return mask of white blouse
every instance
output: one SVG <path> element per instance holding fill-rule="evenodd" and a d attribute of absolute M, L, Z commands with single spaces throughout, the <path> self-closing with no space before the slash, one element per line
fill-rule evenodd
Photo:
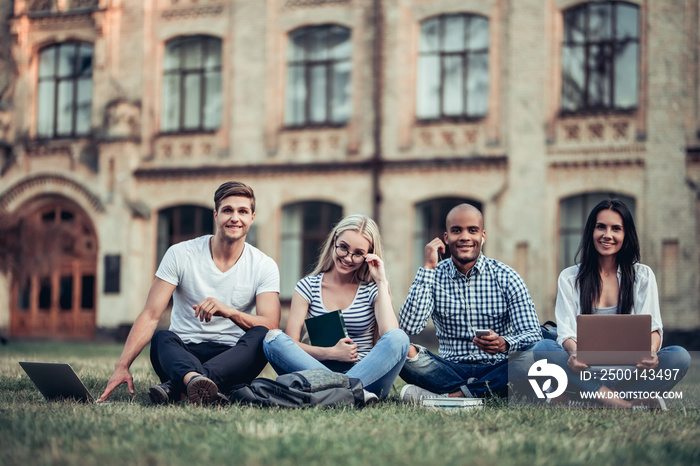
<path fill-rule="evenodd" d="M 557 343 L 561 344 L 570 337 L 576 342 L 577 336 L 576 318 L 581 312 L 579 289 L 575 280 L 580 266 L 576 265 L 568 268 L 561 272 L 558 281 L 558 290 L 555 309 L 558 336 Z M 633 296 L 633 306 L 631 314 L 647 314 L 652 316 L 651 332 L 658 331 L 663 339 L 662 323 L 660 313 L 658 289 L 654 273 L 649 266 L 638 263 L 634 265 L 635 277 Z M 621 273 L 618 267 L 618 282 L 621 278 Z"/>

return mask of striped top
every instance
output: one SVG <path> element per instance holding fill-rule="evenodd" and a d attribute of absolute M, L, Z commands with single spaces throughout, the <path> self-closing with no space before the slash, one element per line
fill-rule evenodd
<path fill-rule="evenodd" d="M 358 288 L 354 299 L 350 306 L 341 310 L 349 337 L 358 345 L 358 354 L 360 361 L 372 349 L 376 321 L 374 311 L 374 306 L 378 291 L 375 283 L 362 283 Z M 307 317 L 314 317 L 336 310 L 326 308 L 323 303 L 321 289 L 323 273 L 309 276 L 300 280 L 294 289 L 306 300 L 309 305 Z"/>

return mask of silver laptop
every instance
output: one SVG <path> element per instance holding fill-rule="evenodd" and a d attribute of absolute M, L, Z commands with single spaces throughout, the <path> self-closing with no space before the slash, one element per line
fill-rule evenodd
<path fill-rule="evenodd" d="M 94 402 L 94 399 L 69 364 L 61 363 L 31 362 L 18 362 L 38 389 L 47 400 L 73 399 L 84 402 Z"/>
<path fill-rule="evenodd" d="M 577 356 L 579 361 L 592 366 L 635 366 L 641 359 L 651 356 L 651 315 L 578 315 L 577 320 Z"/>

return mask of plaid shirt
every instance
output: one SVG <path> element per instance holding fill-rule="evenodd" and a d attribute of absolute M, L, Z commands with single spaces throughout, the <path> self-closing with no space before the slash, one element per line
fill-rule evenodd
<path fill-rule="evenodd" d="M 481 255 L 467 276 L 459 272 L 451 259 L 442 260 L 434 270 L 420 268 L 400 311 L 399 320 L 401 328 L 411 335 L 421 333 L 431 315 L 435 325 L 439 342 L 439 355 L 449 361 L 476 363 L 496 363 L 509 357 L 506 353 L 490 354 L 478 349 L 472 341 L 476 328 L 490 328 L 510 344 L 508 353 L 525 349 L 541 339 L 541 331 L 533 301 L 522 278 L 510 267 L 500 262 Z"/>

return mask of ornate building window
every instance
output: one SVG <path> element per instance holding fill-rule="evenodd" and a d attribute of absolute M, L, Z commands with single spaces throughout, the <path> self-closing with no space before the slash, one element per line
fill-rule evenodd
<path fill-rule="evenodd" d="M 569 113 L 634 110 L 638 104 L 639 70 L 639 8 L 635 5 L 622 2 L 591 2 L 565 10 L 563 14 L 564 29 L 562 49 L 562 92 L 561 109 L 562 113 Z"/>
<path fill-rule="evenodd" d="M 302 28 L 289 33 L 288 63 L 286 93 L 285 125 L 289 127 L 312 126 L 335 126 L 344 124 L 349 120 L 351 113 L 351 94 L 352 48 L 350 29 L 337 25 L 323 25 Z"/>
<path fill-rule="evenodd" d="M 291 298 L 296 283 L 299 279 L 313 271 L 324 241 L 334 225 L 343 217 L 342 207 L 336 204 L 320 201 L 307 201 L 287 205 L 282 208 L 282 253 L 281 276 L 281 298 Z"/>
<path fill-rule="evenodd" d="M 621 200 L 628 208 L 634 217 L 636 204 L 634 198 L 616 193 L 610 192 L 591 192 L 565 198 L 560 201 L 560 224 L 559 228 L 560 246 L 559 265 L 560 271 L 576 263 L 576 253 L 578 249 L 585 224 L 588 216 L 597 203 L 605 199 L 611 198 Z"/>
<path fill-rule="evenodd" d="M 489 21 L 485 17 L 469 14 L 456 14 L 434 17 L 421 22 L 420 29 L 417 86 L 416 113 L 418 120 L 469 119 L 482 118 L 487 114 L 489 95 Z"/>
<path fill-rule="evenodd" d="M 70 137 L 84 136 L 90 132 L 91 123 L 93 55 L 93 45 L 76 42 L 66 42 L 45 47 L 39 54 L 38 100 L 37 135 L 41 138 Z"/>
<path fill-rule="evenodd" d="M 222 98 L 221 72 L 222 68 L 221 47 L 221 40 L 214 37 L 200 35 L 174 38 L 166 43 L 163 70 L 161 130 L 167 132 L 213 131 L 219 128 L 221 122 Z"/>
<path fill-rule="evenodd" d="M 415 209 L 416 214 L 415 218 L 413 239 L 414 243 L 413 249 L 414 253 L 414 270 L 424 265 L 424 249 L 426 245 L 436 237 L 443 238 L 446 230 L 446 219 L 447 215 L 452 208 L 463 203 L 468 203 L 473 205 L 483 212 L 483 207 L 481 203 L 472 199 L 456 197 L 447 197 L 427 200 L 416 204 Z M 441 255 L 443 259 L 451 256 L 447 247 L 445 253 Z"/>

